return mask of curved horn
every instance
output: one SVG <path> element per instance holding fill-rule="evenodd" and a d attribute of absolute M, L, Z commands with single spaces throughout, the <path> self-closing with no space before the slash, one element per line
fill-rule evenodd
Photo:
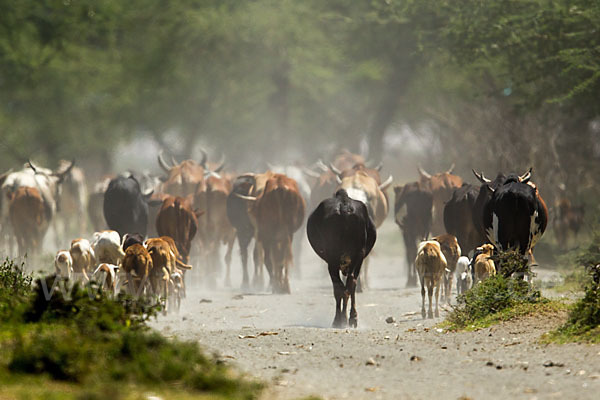
<path fill-rule="evenodd" d="M 224 166 L 226 161 L 225 154 L 222 153 L 219 162 L 216 164 L 218 165 L 214 170 L 213 172 L 217 173 L 221 171 L 222 170 Z"/>
<path fill-rule="evenodd" d="M 316 166 L 324 172 L 328 172 L 329 170 L 329 169 L 320 158 L 316 163 Z"/>
<path fill-rule="evenodd" d="M 382 170 L 383 166 L 383 162 L 381 161 L 374 169 L 378 171 L 379 173 Z"/>
<path fill-rule="evenodd" d="M 342 180 L 339 175 L 335 174 L 337 175 L 335 175 L 337 184 L 342 184 Z"/>
<path fill-rule="evenodd" d="M 329 169 L 333 172 L 338 176 L 340 176 L 342 173 L 342 171 L 341 171 L 337 168 L 330 162 L 329 165 Z"/>
<path fill-rule="evenodd" d="M 386 181 L 379 185 L 379 189 L 383 191 L 383 190 L 387 189 L 392 182 L 393 180 L 393 178 L 391 174 Z"/>
<path fill-rule="evenodd" d="M 257 199 L 257 197 L 252 196 L 248 196 L 237 193 L 234 193 L 235 196 L 248 201 L 256 201 Z"/>
<path fill-rule="evenodd" d="M 482 183 L 487 184 L 491 183 L 491 180 L 487 179 L 484 175 L 482 171 L 482 173 L 477 173 L 473 168 L 472 171 L 476 178 Z"/>
<path fill-rule="evenodd" d="M 58 174 L 54 174 L 59 178 L 59 182 L 63 182 L 62 181 L 67 174 L 71 171 L 75 164 L 75 160 L 73 159 L 68 167 L 62 172 Z"/>
<path fill-rule="evenodd" d="M 446 172 L 447 174 L 451 174 L 453 171 L 455 167 L 455 163 L 452 163 L 452 164 L 448 170 Z"/>
<path fill-rule="evenodd" d="M 532 169 L 532 167 L 530 167 L 528 171 L 524 174 L 520 176 L 519 177 L 519 181 L 523 183 L 527 183 L 531 177 Z"/>
<path fill-rule="evenodd" d="M 178 165 L 179 163 L 179 161 L 178 163 L 174 156 L 171 156 L 171 161 L 173 166 Z"/>
<path fill-rule="evenodd" d="M 208 157 L 206 151 L 202 148 L 200 148 L 200 151 L 202 155 L 202 158 L 199 164 L 204 168 L 206 168 L 206 164 Z"/>
<path fill-rule="evenodd" d="M 318 172 L 313 171 L 308 168 L 305 167 L 302 169 L 304 174 L 310 177 L 315 178 L 320 178 L 320 174 L 316 173 Z"/>
<path fill-rule="evenodd" d="M 169 166 L 167 162 L 164 160 L 163 155 L 163 150 L 161 150 L 158 154 L 158 162 L 161 167 L 165 172 L 169 173 L 170 169 L 173 167 L 171 166 Z"/>
<path fill-rule="evenodd" d="M 425 178 L 430 179 L 432 178 L 432 175 L 428 173 L 424 170 L 422 168 L 419 164 L 418 167 L 418 171 L 421 176 Z"/>
<path fill-rule="evenodd" d="M 37 170 L 35 166 L 30 159 L 29 161 L 28 159 L 27 165 L 35 172 L 33 173 L 37 173 Z"/>

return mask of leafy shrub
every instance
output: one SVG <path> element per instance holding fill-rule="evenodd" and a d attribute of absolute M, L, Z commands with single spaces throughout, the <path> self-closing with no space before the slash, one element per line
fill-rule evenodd
<path fill-rule="evenodd" d="M 196 343 L 168 340 L 159 334 L 148 329 L 146 323 L 159 309 L 152 300 L 134 299 L 124 294 L 119 295 L 116 299 L 111 299 L 94 283 L 82 286 L 57 277 L 53 275 L 37 279 L 32 287 L 30 277 L 8 260 L 0 270 L 0 310 L 17 297 L 22 305 L 19 312 L 11 312 L 10 316 L 12 320 L 4 336 L 0 338 L 0 367 L 14 372 L 30 374 L 46 374 L 53 379 L 84 384 L 120 382 L 153 386 L 179 387 L 191 390 L 220 394 L 227 398 L 238 399 L 256 399 L 262 385 L 235 377 L 226 366 L 219 364 L 205 356 Z"/>
<path fill-rule="evenodd" d="M 26 303 L 25 299 L 31 292 L 32 277 L 24 272 L 24 264 L 18 265 L 12 260 L 7 258 L 0 266 L 0 322 L 6 323 L 10 320 L 14 319 L 18 319 L 24 308 Z"/>
<path fill-rule="evenodd" d="M 532 289 L 529 283 L 521 279 L 507 278 L 500 274 L 498 274 L 481 282 L 462 295 L 458 296 L 457 300 L 458 304 L 448 316 L 448 321 L 459 327 L 465 327 L 472 323 L 520 304 L 533 304 L 538 303 L 542 300 L 540 292 Z"/>
<path fill-rule="evenodd" d="M 7 258 L 0 266 L 0 295 L 20 295 L 20 296 L 28 294 L 31 288 L 31 284 L 32 280 L 31 276 L 24 272 L 24 262 L 19 266 L 15 264 L 14 260 Z"/>
<path fill-rule="evenodd" d="M 521 304 L 535 304 L 543 301 L 539 291 L 533 289 L 530 283 L 520 278 L 524 275 L 532 275 L 526 260 L 517 252 L 513 251 L 501 252 L 493 258 L 498 269 L 498 274 L 492 276 L 476 285 L 465 293 L 457 297 L 458 304 L 448 316 L 448 322 L 460 328 L 465 327 L 473 323 Z"/>
<path fill-rule="evenodd" d="M 83 287 L 77 283 L 71 285 L 69 281 L 59 278 L 55 274 L 36 280 L 30 305 L 24 316 L 25 322 L 44 322 L 48 323 L 60 321 L 64 323 L 76 323 L 80 330 L 91 332 L 98 330 L 105 331 L 117 331 L 125 328 L 137 328 L 144 327 L 147 320 L 151 317 L 156 315 L 158 308 L 151 300 L 144 298 L 135 299 L 123 293 L 113 300 L 93 282 Z"/>

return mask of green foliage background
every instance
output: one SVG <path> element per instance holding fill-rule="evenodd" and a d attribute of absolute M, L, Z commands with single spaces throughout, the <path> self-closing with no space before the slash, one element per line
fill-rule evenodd
<path fill-rule="evenodd" d="M 536 183 L 566 182 L 568 186 L 584 186 L 596 180 L 599 136 L 589 126 L 600 113 L 600 42 L 600 5 L 595 1 L 575 0 L 443 0 L 373 0 L 289 1 L 176 0 L 165 2 L 142 0 L 0 0 L 0 169 L 7 170 L 31 157 L 50 164 L 61 158 L 81 158 L 109 169 L 113 150 L 139 133 L 151 136 L 161 147 L 172 148 L 169 134 L 177 134 L 180 156 L 188 156 L 198 143 L 227 152 L 234 164 L 266 154 L 275 159 L 274 147 L 311 161 L 341 146 L 357 151 L 363 139 L 369 144 L 371 158 L 382 158 L 385 133 L 406 125 L 427 144 L 431 170 L 455 162 L 466 174 L 473 166 L 490 171 L 523 169 L 532 164 L 543 173 Z M 389 157 L 411 156 L 400 152 Z"/>

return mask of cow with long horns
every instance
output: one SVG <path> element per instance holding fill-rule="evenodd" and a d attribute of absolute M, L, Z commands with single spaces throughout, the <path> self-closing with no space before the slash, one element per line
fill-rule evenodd
<path fill-rule="evenodd" d="M 503 183 L 494 189 L 487 185 L 481 188 L 491 192 L 490 200 L 485 203 L 483 213 L 483 225 L 487 238 L 499 250 L 517 249 L 523 256 L 528 253 L 532 256 L 532 250 L 545 231 L 548 219 L 548 212 L 545 203 L 539 194 L 537 187 L 531 180 L 531 167 L 528 172 L 522 175 L 511 174 L 507 176 Z M 486 184 L 492 183 L 485 179 Z"/>
<path fill-rule="evenodd" d="M 167 175 L 164 179 L 162 191 L 171 195 L 184 197 L 195 193 L 197 186 L 201 183 L 209 176 L 213 174 L 218 174 L 222 169 L 225 162 L 224 158 L 220 161 L 218 165 L 207 163 L 208 157 L 207 152 L 201 149 L 202 157 L 199 163 L 193 160 L 185 160 L 179 163 L 172 157 L 170 164 L 165 160 L 162 150 L 158 155 L 158 163 Z"/>
<path fill-rule="evenodd" d="M 463 182 L 461 177 L 451 174 L 454 169 L 454 163 L 447 171 L 438 173 L 433 175 L 418 167 L 420 178 L 420 182 L 428 187 L 432 194 L 433 198 L 433 207 L 432 211 L 433 217 L 431 231 L 432 235 L 440 235 L 446 233 L 444 225 L 443 215 L 444 205 L 452 196 L 454 190 L 461 187 Z"/>

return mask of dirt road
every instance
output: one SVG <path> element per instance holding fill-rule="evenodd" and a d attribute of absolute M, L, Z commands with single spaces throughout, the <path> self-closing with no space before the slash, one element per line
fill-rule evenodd
<path fill-rule="evenodd" d="M 265 399 L 293 399 L 315 394 L 327 399 L 456 399 L 461 398 L 484 399 L 600 399 L 600 346 L 582 345 L 539 345 L 536 339 L 561 322 L 560 316 L 537 319 L 528 319 L 470 333 L 454 333 L 439 331 L 433 326 L 443 318 L 423 321 L 420 317 L 420 292 L 415 289 L 403 289 L 405 280 L 400 274 L 402 257 L 381 251 L 370 260 L 371 288 L 358 296 L 358 329 L 336 330 L 329 328 L 334 316 L 334 302 L 331 285 L 326 269 L 306 246 L 302 259 L 303 280 L 292 280 L 292 295 L 272 295 L 265 292 L 245 293 L 238 289 L 210 290 L 196 286 L 185 299 L 180 313 L 161 318 L 153 325 L 166 335 L 197 341 L 208 351 L 217 353 L 221 359 L 247 373 L 272 384 L 265 394 Z M 397 322 L 388 324 L 385 319 L 393 316 Z M 239 288 L 240 278 L 234 279 L 234 287 Z M 233 271 L 240 271 L 237 261 Z"/>

